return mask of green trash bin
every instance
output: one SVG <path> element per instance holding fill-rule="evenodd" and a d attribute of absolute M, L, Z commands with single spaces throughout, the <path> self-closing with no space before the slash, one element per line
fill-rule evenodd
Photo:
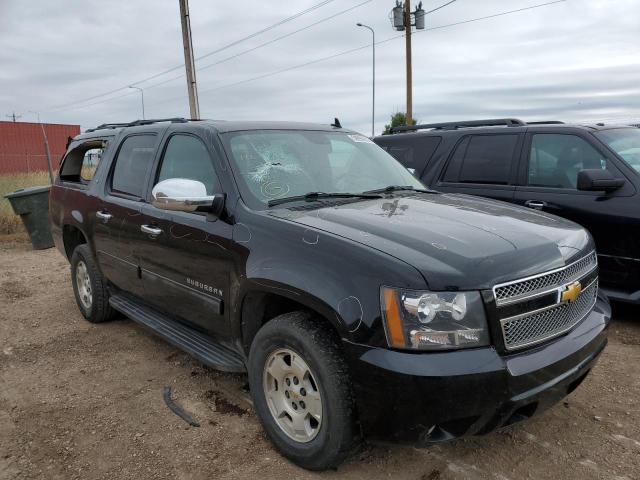
<path fill-rule="evenodd" d="M 9 201 L 15 213 L 20 216 L 25 227 L 30 237 L 33 248 L 39 250 L 53 247 L 54 243 L 51 233 L 49 218 L 49 194 L 50 186 L 42 186 L 20 189 L 5 195 Z"/>

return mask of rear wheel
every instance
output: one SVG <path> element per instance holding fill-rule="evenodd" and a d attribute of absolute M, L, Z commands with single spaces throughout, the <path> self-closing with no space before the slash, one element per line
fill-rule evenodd
<path fill-rule="evenodd" d="M 82 244 L 74 249 L 71 260 L 71 278 L 76 301 L 81 312 L 86 319 L 93 323 L 100 323 L 114 318 L 115 311 L 110 307 L 108 300 L 109 296 L 106 286 L 106 282 L 98 268 L 90 249 L 86 244 Z"/>
<path fill-rule="evenodd" d="M 310 314 L 303 312 L 294 312 L 279 316 L 267 323 L 257 334 L 252 343 L 249 360 L 249 381 L 256 411 L 269 437 L 282 454 L 301 467 L 314 470 L 320 470 L 335 467 L 360 444 L 348 370 L 339 347 L 339 340 L 321 323 L 314 320 Z"/>

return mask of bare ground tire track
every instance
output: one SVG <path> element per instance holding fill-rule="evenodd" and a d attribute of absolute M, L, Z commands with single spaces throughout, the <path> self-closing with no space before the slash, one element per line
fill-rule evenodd
<path fill-rule="evenodd" d="M 447 479 L 640 479 L 640 309 L 628 308 L 617 310 L 608 348 L 587 381 L 564 402 L 536 419 L 484 437 L 462 440 L 425 449 L 369 446 L 334 472 L 315 474 L 299 469 L 281 458 L 269 444 L 243 392 L 244 376 L 212 372 L 126 319 L 103 325 L 91 325 L 83 320 L 74 303 L 67 263 L 56 250 L 33 252 L 25 244 L 0 245 L 0 479 L 45 478 L 119 479 L 140 478 L 229 479 L 336 478 L 368 480 L 382 478 L 426 480 Z M 200 421 L 201 428 L 190 428 L 163 405 L 162 387 L 171 384 L 174 397 Z"/>

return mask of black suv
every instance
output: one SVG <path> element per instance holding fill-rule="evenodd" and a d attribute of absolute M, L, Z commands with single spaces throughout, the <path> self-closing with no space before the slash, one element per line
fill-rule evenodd
<path fill-rule="evenodd" d="M 494 201 L 432 192 L 382 149 L 362 135 L 339 127 L 279 122 L 233 122 L 172 120 L 103 125 L 72 140 L 50 194 L 50 212 L 56 245 L 71 263 L 72 285 L 80 311 L 91 323 L 109 320 L 116 310 L 144 325 L 209 366 L 230 372 L 247 372 L 255 410 L 271 440 L 283 454 L 306 469 L 334 467 L 366 437 L 386 440 L 428 443 L 487 432 L 531 416 L 556 403 L 581 383 L 606 345 L 610 311 L 607 300 L 598 294 L 598 270 L 593 241 L 585 229 L 564 219 Z"/>
<path fill-rule="evenodd" d="M 564 124 L 558 121 L 525 123 L 517 119 L 496 119 L 419 125 L 394 129 L 394 134 L 373 139 L 431 187 L 443 192 L 472 194 L 506 201 L 565 217 L 582 225 L 590 231 L 596 242 L 603 290 L 610 298 L 640 304 L 640 158 L 640 129 L 634 127 L 595 125 L 589 126 Z"/>

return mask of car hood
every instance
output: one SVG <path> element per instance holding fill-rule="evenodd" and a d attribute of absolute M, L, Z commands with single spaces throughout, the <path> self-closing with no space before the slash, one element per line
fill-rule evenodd
<path fill-rule="evenodd" d="M 333 203 L 324 207 L 314 203 L 268 211 L 270 215 L 295 222 L 311 229 L 319 229 L 385 252 L 417 268 L 422 274 L 432 290 L 491 288 L 495 284 L 539 273 L 566 265 L 593 249 L 592 241 L 586 230 L 576 224 L 558 217 L 501 202 L 464 195 L 411 193 L 385 198 Z"/>

